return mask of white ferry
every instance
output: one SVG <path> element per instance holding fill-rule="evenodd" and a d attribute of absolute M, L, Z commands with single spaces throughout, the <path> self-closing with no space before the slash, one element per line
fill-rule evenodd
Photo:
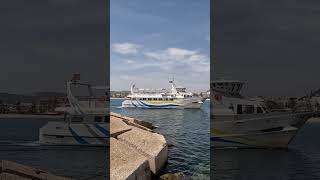
<path fill-rule="evenodd" d="M 240 92 L 244 84 L 244 82 L 232 80 L 217 80 L 210 83 L 213 94 L 211 96 L 211 145 L 215 148 L 279 148 L 286 148 L 298 131 L 313 114 L 313 109 L 308 101 L 304 101 L 298 102 L 296 107 L 286 112 L 281 111 L 277 112 L 272 112 L 266 108 L 263 101 L 254 99 L 248 99 L 242 96 Z"/>
<path fill-rule="evenodd" d="M 81 83 L 74 79 L 71 81 L 67 82 L 67 95 L 70 106 L 57 108 L 65 112 L 64 121 L 50 121 L 44 126 L 40 128 L 39 137 L 39 143 L 42 145 L 53 145 L 57 146 L 66 145 L 71 146 L 75 145 L 88 146 L 107 146 L 109 137 L 109 112 L 106 94 L 107 89 L 99 87 L 94 87 L 89 84 Z M 89 95 L 83 96 L 77 96 L 73 94 L 73 91 L 80 88 L 87 91 L 88 91 Z M 100 94 L 94 92 L 98 89 L 100 89 Z"/>
<path fill-rule="evenodd" d="M 171 84 L 171 88 L 170 92 L 165 89 L 156 89 L 152 90 L 148 89 L 141 89 L 135 88 L 135 85 L 131 86 L 131 93 L 128 97 L 129 99 L 122 102 L 122 107 L 127 108 L 155 108 L 159 109 L 164 108 L 164 109 L 177 108 L 201 108 L 202 104 L 205 99 L 203 98 L 194 96 L 192 92 L 186 92 L 186 88 L 182 87 L 177 87 L 173 80 L 168 82 Z"/>

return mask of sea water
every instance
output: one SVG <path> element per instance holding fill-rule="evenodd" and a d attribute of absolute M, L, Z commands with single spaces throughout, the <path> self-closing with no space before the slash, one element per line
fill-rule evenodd
<path fill-rule="evenodd" d="M 298 133 L 295 138 L 289 145 L 288 149 L 228 149 L 213 150 L 211 154 L 211 177 L 215 180 L 305 180 L 320 179 L 320 142 L 319 137 L 320 125 L 320 121 L 318 122 L 307 122 Z"/>
<path fill-rule="evenodd" d="M 0 160 L 8 160 L 35 168 L 37 168 L 54 174 L 59 176 L 70 177 L 76 179 L 106 179 L 106 169 L 108 168 L 107 153 L 107 149 L 100 147 L 90 147 L 68 146 L 65 147 L 61 146 L 56 147 L 52 146 L 40 146 L 37 142 L 39 138 L 39 129 L 49 121 L 47 119 L 17 118 L 0 118 Z"/>
<path fill-rule="evenodd" d="M 210 179 L 210 141 L 209 130 L 210 124 L 209 120 L 210 110 L 210 101 L 205 101 L 201 109 L 153 109 L 131 108 L 121 108 L 122 99 L 111 99 L 111 111 L 117 113 L 149 122 L 158 127 L 156 131 L 164 135 L 169 145 L 168 163 L 162 173 L 174 173 L 181 172 L 191 179 Z"/>

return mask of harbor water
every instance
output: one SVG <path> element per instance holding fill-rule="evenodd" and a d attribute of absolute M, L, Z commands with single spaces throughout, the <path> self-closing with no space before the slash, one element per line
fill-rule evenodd
<path fill-rule="evenodd" d="M 228 149 L 213 150 L 211 156 L 211 177 L 215 180 L 257 180 L 255 179 L 264 180 L 305 180 L 320 179 L 320 143 L 319 138 L 320 124 L 320 120 L 307 122 L 304 126 L 298 133 L 295 138 L 290 144 L 288 149 Z"/>
<path fill-rule="evenodd" d="M 107 179 L 106 170 L 108 167 L 106 153 L 106 149 L 102 147 L 85 147 L 69 146 L 67 147 L 41 146 L 36 143 L 39 137 L 39 128 L 45 125 L 48 121 L 48 119 L 30 118 L 0 118 L 0 160 L 8 160 L 43 170 L 59 176 L 70 177 L 76 179 Z M 51 118 L 49 119 L 56 120 Z"/>
<path fill-rule="evenodd" d="M 194 179 L 210 179 L 210 155 L 209 130 L 210 124 L 209 120 L 210 108 L 210 101 L 206 101 L 200 109 L 153 109 L 131 108 L 121 108 L 122 99 L 111 99 L 111 111 L 117 113 L 149 122 L 158 127 L 156 131 L 164 135 L 169 145 L 169 153 L 168 162 L 162 174 L 169 173 L 174 173 L 181 172 L 189 178 Z"/>

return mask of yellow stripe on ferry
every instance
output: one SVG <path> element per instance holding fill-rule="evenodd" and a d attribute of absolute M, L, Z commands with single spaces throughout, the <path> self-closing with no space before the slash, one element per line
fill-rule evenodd
<path fill-rule="evenodd" d="M 155 105 L 169 104 L 175 104 L 175 105 L 177 104 L 171 101 L 144 101 L 144 102 Z"/>

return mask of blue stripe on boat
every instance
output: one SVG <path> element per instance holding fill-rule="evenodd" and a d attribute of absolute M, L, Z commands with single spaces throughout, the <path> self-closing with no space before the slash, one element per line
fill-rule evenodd
<path fill-rule="evenodd" d="M 131 102 L 133 106 L 137 107 L 133 102 L 131 99 Z"/>
<path fill-rule="evenodd" d="M 109 131 L 102 127 L 98 124 L 95 124 L 95 127 L 107 137 L 109 137 Z"/>
<path fill-rule="evenodd" d="M 88 142 L 81 137 L 69 126 L 69 130 L 72 135 L 79 144 L 90 144 Z"/>

